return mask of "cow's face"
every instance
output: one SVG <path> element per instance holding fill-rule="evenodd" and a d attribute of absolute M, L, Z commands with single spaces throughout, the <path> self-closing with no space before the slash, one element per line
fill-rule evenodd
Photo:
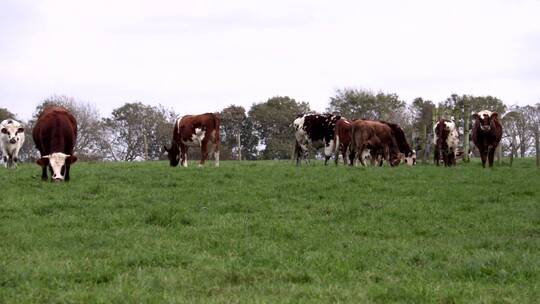
<path fill-rule="evenodd" d="M 473 114 L 473 118 L 475 119 L 481 130 L 485 132 L 489 132 L 491 130 L 493 121 L 497 119 L 498 118 L 498 114 L 496 112 L 492 112 L 485 110 L 477 113 Z"/>
<path fill-rule="evenodd" d="M 56 182 L 64 180 L 66 175 L 67 167 L 76 162 L 78 157 L 70 155 L 68 155 L 60 152 L 56 152 L 49 155 L 44 156 L 37 161 L 40 166 L 44 166 L 48 165 L 52 171 L 52 180 Z"/>
<path fill-rule="evenodd" d="M 167 153 L 168 158 L 170 162 L 170 166 L 174 167 L 178 166 L 180 157 L 180 152 L 178 146 L 178 145 L 173 143 L 171 147 L 172 148 L 166 148 L 168 147 L 164 146 L 164 149 Z"/>
<path fill-rule="evenodd" d="M 21 126 L 16 126 L 13 124 L 9 124 L 7 125 L 2 127 L 1 132 L 1 133 L 6 135 L 9 143 L 11 144 L 15 144 L 20 141 L 20 134 L 24 134 L 24 128 L 20 127 Z"/>
<path fill-rule="evenodd" d="M 406 165 L 411 166 L 415 165 L 416 163 L 416 152 L 415 150 L 411 150 L 413 151 L 408 155 L 409 156 L 405 155 L 403 160 Z"/>

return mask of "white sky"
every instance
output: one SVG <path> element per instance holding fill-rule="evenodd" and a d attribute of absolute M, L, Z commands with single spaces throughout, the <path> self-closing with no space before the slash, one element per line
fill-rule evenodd
<path fill-rule="evenodd" d="M 395 93 L 408 102 L 418 96 L 438 102 L 453 94 L 495 95 L 508 104 L 531 104 L 540 102 L 540 1 L 525 0 L 453 1 L 360 1 L 276 0 L 178 1 L 98 0 L 86 1 L 64 0 L 0 0 L 0 105 L 28 120 L 39 102 L 52 94 L 67 95 L 95 104 L 104 116 L 126 102 L 140 101 L 147 104 L 161 104 L 183 114 L 220 110 L 231 103 L 248 107 L 276 95 L 289 96 L 299 101 L 308 101 L 315 110 L 323 111 L 337 88 L 352 87 Z"/>

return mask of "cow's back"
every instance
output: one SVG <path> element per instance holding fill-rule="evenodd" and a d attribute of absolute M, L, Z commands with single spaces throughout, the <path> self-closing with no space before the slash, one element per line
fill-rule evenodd
<path fill-rule="evenodd" d="M 36 148 L 40 151 L 41 155 L 48 155 L 55 152 L 61 152 L 67 154 L 72 154 L 76 143 L 77 131 L 77 125 L 75 117 L 65 109 L 60 107 L 47 107 L 40 115 L 32 133 Z"/>

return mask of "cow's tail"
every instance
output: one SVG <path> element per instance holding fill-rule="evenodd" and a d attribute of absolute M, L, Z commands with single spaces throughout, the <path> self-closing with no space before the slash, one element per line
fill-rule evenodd
<path fill-rule="evenodd" d="M 339 130 L 337 126 L 336 127 L 334 136 L 335 138 L 335 151 L 336 155 L 338 155 L 340 150 L 340 143 Z"/>
<path fill-rule="evenodd" d="M 215 132 L 214 136 L 215 144 L 215 151 L 213 152 L 219 152 L 220 142 L 220 131 L 221 119 L 219 113 L 212 113 L 212 117 L 214 122 Z"/>
<path fill-rule="evenodd" d="M 356 145 L 357 147 L 356 138 L 357 126 L 353 123 L 351 127 L 351 136 L 349 148 L 349 158 L 351 162 L 352 163 L 349 165 L 354 165 L 355 160 L 356 156 Z"/>

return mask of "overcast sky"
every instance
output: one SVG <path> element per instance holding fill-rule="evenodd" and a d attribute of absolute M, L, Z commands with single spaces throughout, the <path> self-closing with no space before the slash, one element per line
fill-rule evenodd
<path fill-rule="evenodd" d="M 62 0 L 0 0 L 0 104 L 27 120 L 39 102 L 51 94 L 67 95 L 95 104 L 103 116 L 126 102 L 140 101 L 147 104 L 161 104 L 183 114 L 220 110 L 230 104 L 250 105 L 277 95 L 292 97 L 299 101 L 308 101 L 315 110 L 323 111 L 337 88 L 352 87 L 395 93 L 408 102 L 418 96 L 438 102 L 453 93 L 497 96 L 508 104 L 532 104 L 540 101 L 540 1 L 459 0 L 445 1 L 358 1 L 277 0 L 177 1 L 98 0 L 86 1 Z"/>

